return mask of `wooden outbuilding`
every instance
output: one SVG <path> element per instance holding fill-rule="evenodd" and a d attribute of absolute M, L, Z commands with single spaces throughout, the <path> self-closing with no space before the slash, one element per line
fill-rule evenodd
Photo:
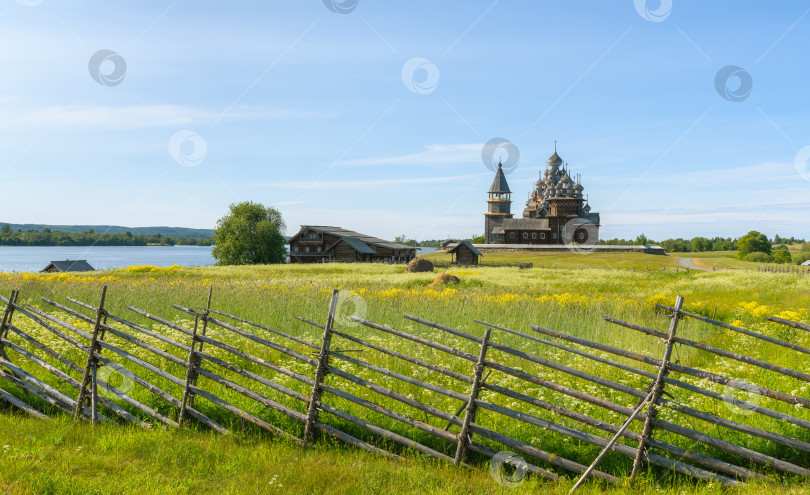
<path fill-rule="evenodd" d="M 448 251 L 451 255 L 452 262 L 461 265 L 478 265 L 479 257 L 483 255 L 467 240 L 461 241 L 454 247 Z"/>
<path fill-rule="evenodd" d="M 96 271 L 86 260 L 64 260 L 62 261 L 52 261 L 40 272 L 49 272 L 53 273 L 60 272 L 73 272 Z"/>
<path fill-rule="evenodd" d="M 338 227 L 324 226 L 309 226 L 305 225 L 288 241 L 289 249 L 290 263 L 307 263 L 333 261 L 344 262 L 375 262 L 406 263 L 416 257 L 416 247 L 410 246 L 385 240 Z"/>

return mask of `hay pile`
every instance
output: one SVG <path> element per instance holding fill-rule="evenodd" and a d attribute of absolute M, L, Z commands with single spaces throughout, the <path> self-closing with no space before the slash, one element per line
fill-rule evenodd
<path fill-rule="evenodd" d="M 460 279 L 454 275 L 447 273 L 440 273 L 436 278 L 428 287 L 433 287 L 438 285 L 455 284 L 460 283 Z"/>
<path fill-rule="evenodd" d="M 405 270 L 407 272 L 433 272 L 434 268 L 433 264 L 429 260 L 422 258 L 415 258 L 408 263 Z"/>

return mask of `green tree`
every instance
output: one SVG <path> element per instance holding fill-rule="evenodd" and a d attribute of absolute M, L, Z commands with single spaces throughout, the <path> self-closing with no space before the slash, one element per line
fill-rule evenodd
<path fill-rule="evenodd" d="M 774 252 L 773 257 L 773 263 L 792 263 L 792 257 L 787 249 L 779 249 Z"/>
<path fill-rule="evenodd" d="M 283 263 L 286 257 L 285 240 L 283 234 L 286 229 L 286 225 L 279 211 L 271 207 L 266 207 L 261 204 L 248 201 L 230 205 L 228 214 L 220 219 L 214 232 L 214 246 L 212 253 L 218 265 L 230 265 Z"/>
<path fill-rule="evenodd" d="M 696 252 L 700 252 L 709 251 L 712 249 L 712 242 L 708 238 L 702 237 L 696 237 L 691 240 L 692 250 Z"/>
<path fill-rule="evenodd" d="M 749 254 L 755 252 L 761 252 L 767 255 L 771 254 L 772 247 L 770 242 L 766 236 L 756 231 L 751 231 L 737 241 L 738 251 L 738 257 L 742 259 Z"/>

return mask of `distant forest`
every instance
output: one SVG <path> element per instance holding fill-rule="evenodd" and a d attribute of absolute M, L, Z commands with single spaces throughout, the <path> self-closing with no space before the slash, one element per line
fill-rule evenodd
<path fill-rule="evenodd" d="M 701 237 L 696 237 L 689 239 L 678 238 L 676 239 L 669 239 L 658 242 L 648 238 L 643 233 L 634 240 L 620 239 L 600 239 L 598 244 L 607 245 L 645 245 L 656 244 L 661 246 L 665 250 L 669 252 L 695 252 L 718 251 L 737 251 L 738 247 L 738 238 L 731 238 L 715 237 L 711 238 Z M 777 235 L 770 241 L 774 245 L 783 245 L 804 244 L 806 240 L 793 237 L 785 238 Z"/>
<path fill-rule="evenodd" d="M 703 237 L 668 239 L 661 241 L 655 241 L 642 234 L 633 239 L 601 239 L 597 242 L 601 245 L 660 245 L 666 252 L 696 252 L 719 251 L 738 251 L 738 238 L 731 238 L 717 237 L 709 238 Z M 770 241 L 775 247 L 784 245 L 805 244 L 806 240 L 793 237 L 788 238 L 777 235 Z M 408 245 L 437 247 L 441 241 L 433 240 L 418 242 L 399 235 L 396 242 L 403 242 Z M 484 235 L 470 238 L 453 240 L 467 240 L 478 245 L 484 243 Z"/>
<path fill-rule="evenodd" d="M 92 245 L 105 246 L 146 246 L 153 245 L 162 246 L 185 245 L 210 246 L 213 242 L 213 237 L 190 234 L 165 235 L 158 232 L 150 234 L 135 234 L 130 231 L 116 233 L 102 232 L 97 232 L 92 228 L 79 232 L 74 232 L 55 230 L 45 227 L 40 230 L 34 229 L 23 230 L 19 229 L 15 230 L 8 224 L 4 224 L 0 229 L 0 245 L 5 246 L 88 246 Z M 191 229 L 177 229 L 181 230 L 193 230 Z"/>

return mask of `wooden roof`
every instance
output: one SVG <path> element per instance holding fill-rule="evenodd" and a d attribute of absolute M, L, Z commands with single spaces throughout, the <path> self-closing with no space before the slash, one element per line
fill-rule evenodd
<path fill-rule="evenodd" d="M 86 260 L 64 260 L 62 261 L 52 261 L 42 270 L 43 272 L 50 271 L 54 268 L 58 271 L 65 272 L 96 271 Z"/>
<path fill-rule="evenodd" d="M 502 164 L 499 162 L 497 171 L 490 188 L 489 193 L 511 193 L 502 168 Z"/>
<path fill-rule="evenodd" d="M 299 233 L 292 237 L 288 243 L 291 242 L 302 233 L 309 230 L 332 235 L 339 237 L 353 248 L 359 252 L 371 254 L 376 253 L 372 247 L 382 247 L 397 250 L 415 250 L 415 247 L 403 244 L 385 240 L 368 235 L 333 226 L 320 226 L 302 225 Z"/>
<path fill-rule="evenodd" d="M 465 246 L 470 251 L 478 256 L 483 256 L 481 252 L 472 245 L 469 241 L 463 240 L 458 243 L 458 244 L 448 251 L 448 253 L 456 253 L 461 246 Z"/>
<path fill-rule="evenodd" d="M 510 219 L 505 219 L 502 225 L 504 230 L 550 230 L 548 218 L 539 219 L 537 218 L 512 218 Z"/>

